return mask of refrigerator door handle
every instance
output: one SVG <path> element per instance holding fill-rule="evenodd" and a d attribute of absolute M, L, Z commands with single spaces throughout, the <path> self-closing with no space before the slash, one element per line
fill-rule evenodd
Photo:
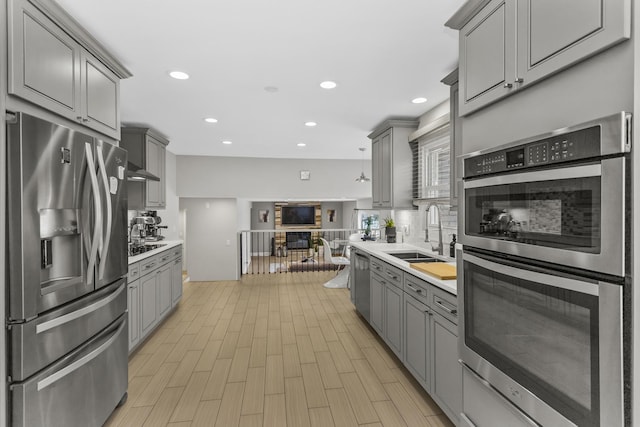
<path fill-rule="evenodd" d="M 83 308 L 60 316 L 37 325 L 36 328 L 36 334 L 39 334 L 49 330 L 60 326 L 82 317 L 90 313 L 95 312 L 101 308 L 106 306 L 119 297 L 121 293 L 125 291 L 125 287 L 120 287 L 120 289 L 103 299 L 84 307 Z"/>
<path fill-rule="evenodd" d="M 100 203 L 99 190 L 99 186 L 95 169 L 95 165 L 92 148 L 90 143 L 85 143 L 85 149 L 90 179 L 93 192 L 94 210 L 95 220 L 93 237 L 91 241 L 91 245 L 89 261 L 87 271 L 87 284 L 93 284 L 93 271 L 95 267 L 97 257 L 98 243 L 101 237 L 102 217 L 102 213 Z"/>
<path fill-rule="evenodd" d="M 105 163 L 103 153 L 101 147 L 97 147 L 96 150 L 100 175 L 102 179 L 104 188 L 104 194 L 106 205 L 106 226 L 100 238 L 101 244 L 99 250 L 101 261 L 98 270 L 98 278 L 103 279 L 106 265 L 105 261 L 109 248 L 111 235 L 112 221 L 112 205 L 111 201 L 109 180 L 107 176 Z M 103 219 L 100 218 L 102 226 Z"/>
<path fill-rule="evenodd" d="M 56 382 L 80 368 L 88 364 L 102 353 L 107 350 L 118 337 L 118 336 L 126 326 L 126 320 L 122 318 L 121 323 L 108 339 L 98 347 L 77 360 L 49 376 L 37 382 L 37 390 L 39 391 L 47 387 Z"/>

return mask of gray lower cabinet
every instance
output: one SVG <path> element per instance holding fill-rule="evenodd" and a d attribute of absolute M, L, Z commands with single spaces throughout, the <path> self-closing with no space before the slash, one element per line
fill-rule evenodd
<path fill-rule="evenodd" d="M 136 263 L 129 265 L 128 283 L 129 343 L 129 352 L 135 349 L 160 323 L 180 301 L 182 294 L 182 246 L 179 245 Z"/>
<path fill-rule="evenodd" d="M 421 385 L 454 423 L 459 423 L 462 410 L 462 368 L 458 361 L 457 330 L 457 297 L 409 273 L 371 256 L 370 291 L 370 324 Z"/>
<path fill-rule="evenodd" d="M 428 355 L 430 354 L 431 344 L 430 311 L 428 307 L 411 296 L 405 293 L 403 302 L 404 306 L 405 341 L 404 362 L 407 368 L 426 391 L 430 392 L 430 367 Z"/>
<path fill-rule="evenodd" d="M 98 131 L 115 139 L 120 139 L 119 96 L 120 78 L 45 14 L 31 2 L 24 0 L 10 0 L 9 4 L 9 93 L 33 103 L 66 118 Z"/>
<path fill-rule="evenodd" d="M 431 330 L 432 344 L 432 377 L 430 393 L 436 403 L 440 406 L 450 419 L 457 420 L 462 410 L 462 370 L 458 359 L 457 334 L 457 326 L 436 312 L 432 316 Z"/>
<path fill-rule="evenodd" d="M 140 280 L 140 310 L 141 336 L 145 336 L 155 327 L 158 318 L 157 307 L 157 275 L 152 273 L 142 277 Z"/>
<path fill-rule="evenodd" d="M 171 290 L 172 302 L 172 306 L 178 303 L 182 296 L 183 285 L 182 276 L 182 256 L 180 256 L 172 262 L 172 286 Z"/>
<path fill-rule="evenodd" d="M 129 315 L 128 317 L 129 337 L 129 349 L 134 348 L 138 343 L 140 339 L 140 320 L 139 303 L 140 299 L 139 294 L 140 279 L 128 283 L 128 302 L 127 306 Z"/>
<path fill-rule="evenodd" d="M 172 263 L 167 263 L 160 267 L 157 272 L 158 304 L 158 313 L 160 317 L 164 316 L 171 308 L 172 304 Z"/>
<path fill-rule="evenodd" d="M 385 286 L 383 278 L 376 273 L 371 273 L 370 284 L 370 325 L 377 331 L 379 335 L 383 336 L 384 308 L 384 304 Z"/>
<path fill-rule="evenodd" d="M 402 316 L 403 296 L 403 291 L 389 283 L 385 283 L 384 308 L 384 332 L 383 337 L 385 341 L 396 355 L 402 360 L 403 351 L 402 347 L 403 335 L 403 320 Z"/>

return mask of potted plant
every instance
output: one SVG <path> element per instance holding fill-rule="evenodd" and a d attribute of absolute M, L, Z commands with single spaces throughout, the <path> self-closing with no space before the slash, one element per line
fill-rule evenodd
<path fill-rule="evenodd" d="M 396 243 L 396 229 L 394 220 L 390 217 L 388 217 L 384 219 L 385 229 L 385 233 L 386 239 L 388 243 Z"/>

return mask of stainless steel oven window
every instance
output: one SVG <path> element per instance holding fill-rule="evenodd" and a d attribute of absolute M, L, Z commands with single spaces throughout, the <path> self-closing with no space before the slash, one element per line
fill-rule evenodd
<path fill-rule="evenodd" d="M 622 383 L 621 285 L 566 275 L 512 261 L 496 260 L 492 256 L 463 254 L 461 270 L 462 286 L 459 293 L 462 307 L 461 359 L 506 395 L 521 387 L 516 404 L 524 409 L 539 422 L 565 426 L 567 422 L 582 426 L 621 425 L 623 413 Z"/>
<path fill-rule="evenodd" d="M 466 189 L 466 200 L 465 229 L 466 235 L 528 244 L 591 253 L 601 253 L 601 177 L 583 177 L 578 178 L 507 184 Z"/>

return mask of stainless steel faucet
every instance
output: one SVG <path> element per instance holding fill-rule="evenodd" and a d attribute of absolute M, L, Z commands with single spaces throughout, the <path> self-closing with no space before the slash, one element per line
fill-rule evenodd
<path fill-rule="evenodd" d="M 427 207 L 425 213 L 425 219 L 426 223 L 425 232 L 425 242 L 430 244 L 429 237 L 429 216 L 428 214 L 431 208 L 431 207 L 435 207 L 437 212 L 438 220 L 438 238 L 439 236 L 438 248 L 437 250 L 439 255 L 443 255 L 443 240 L 442 236 L 443 232 L 442 227 L 441 212 L 440 208 L 438 204 L 432 201 Z"/>

